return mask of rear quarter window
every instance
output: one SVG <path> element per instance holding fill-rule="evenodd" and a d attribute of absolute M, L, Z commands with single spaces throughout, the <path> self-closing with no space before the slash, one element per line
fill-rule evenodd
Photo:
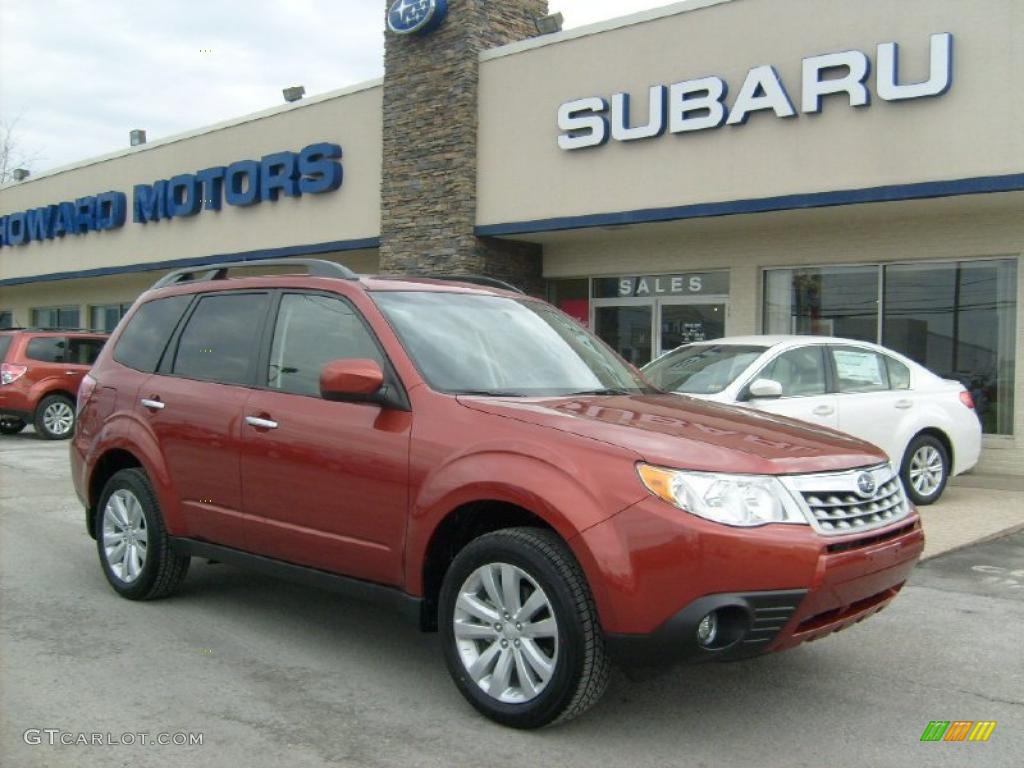
<path fill-rule="evenodd" d="M 0 334 L 0 362 L 4 361 L 13 339 L 13 335 L 9 334 Z"/>
<path fill-rule="evenodd" d="M 140 307 L 131 318 L 118 340 L 113 352 L 113 357 L 118 363 L 143 372 L 155 372 L 169 340 L 185 310 L 190 304 L 192 296 L 182 295 L 150 301 Z"/>

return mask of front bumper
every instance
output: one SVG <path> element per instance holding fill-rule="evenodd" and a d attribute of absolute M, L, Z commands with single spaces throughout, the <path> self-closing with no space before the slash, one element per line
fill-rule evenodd
<path fill-rule="evenodd" d="M 806 526 L 776 525 L 748 531 L 716 525 L 652 501 L 639 504 L 580 536 L 589 551 L 599 546 L 601 560 L 589 559 L 581 546 L 578 551 L 593 588 L 609 651 L 619 662 L 642 665 L 739 659 L 780 650 L 839 631 L 881 610 L 896 596 L 921 555 L 925 538 L 916 512 L 889 526 L 858 535 L 825 537 Z M 719 637 L 708 648 L 697 641 L 697 626 L 712 609 L 719 613 Z M 589 571 L 599 568 L 596 584 Z"/>

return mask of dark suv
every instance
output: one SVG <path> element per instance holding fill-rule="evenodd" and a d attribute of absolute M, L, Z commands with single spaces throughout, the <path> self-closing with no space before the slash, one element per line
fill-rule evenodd
<path fill-rule="evenodd" d="M 310 274 L 229 278 L 230 264 L 168 275 L 135 303 L 79 390 L 80 421 L 71 449 L 73 479 L 108 582 L 123 597 L 139 600 L 169 595 L 181 584 L 193 556 L 248 566 L 397 606 L 427 631 L 440 631 L 445 660 L 458 689 L 477 709 L 498 722 L 527 729 L 574 717 L 597 701 L 607 684 L 610 660 L 655 663 L 736 659 L 781 650 L 850 626 L 885 607 L 899 591 L 922 550 L 924 534 L 893 467 L 879 449 L 831 430 L 659 392 L 585 328 L 552 306 L 509 289 L 420 278 L 366 278 L 330 262 L 292 260 L 262 265 L 304 267 Z"/>
<path fill-rule="evenodd" d="M 20 433 L 29 423 L 34 424 L 37 434 L 48 439 L 66 439 L 71 437 L 75 424 L 75 399 L 82 379 L 95 361 L 107 339 L 107 335 L 89 332 L 37 329 L 0 329 L 0 434 L 9 435 Z"/>

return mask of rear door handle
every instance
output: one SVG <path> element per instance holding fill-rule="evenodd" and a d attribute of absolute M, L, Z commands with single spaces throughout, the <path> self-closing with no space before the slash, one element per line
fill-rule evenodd
<path fill-rule="evenodd" d="M 913 405 L 913 401 L 908 399 L 904 399 L 896 402 L 894 407 L 901 409 L 910 409 Z"/>
<path fill-rule="evenodd" d="M 269 430 L 278 428 L 278 422 L 268 419 L 252 416 L 247 416 L 245 419 L 246 423 L 256 428 Z"/>
<path fill-rule="evenodd" d="M 65 375 L 71 376 L 80 375 L 80 373 L 81 372 L 77 371 L 70 370 L 65 372 Z"/>
<path fill-rule="evenodd" d="M 834 409 L 832 406 L 822 405 L 813 409 L 812 414 L 820 416 L 826 416 L 830 415 L 834 413 Z"/>
<path fill-rule="evenodd" d="M 140 401 L 142 405 L 148 409 L 155 410 L 163 410 L 167 405 L 158 399 L 142 398 Z"/>

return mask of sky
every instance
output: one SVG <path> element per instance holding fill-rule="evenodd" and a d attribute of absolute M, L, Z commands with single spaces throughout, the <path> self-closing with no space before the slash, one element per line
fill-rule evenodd
<path fill-rule="evenodd" d="M 107 0 L 0 0 L 0 123 L 11 127 L 22 165 L 35 173 L 128 147 L 128 131 L 142 127 L 151 141 L 281 104 L 283 87 L 301 84 L 311 96 L 382 76 L 384 3 L 379 0 Z M 566 29 L 669 4 L 672 0 L 549 0 L 550 12 L 563 12 Z"/>

